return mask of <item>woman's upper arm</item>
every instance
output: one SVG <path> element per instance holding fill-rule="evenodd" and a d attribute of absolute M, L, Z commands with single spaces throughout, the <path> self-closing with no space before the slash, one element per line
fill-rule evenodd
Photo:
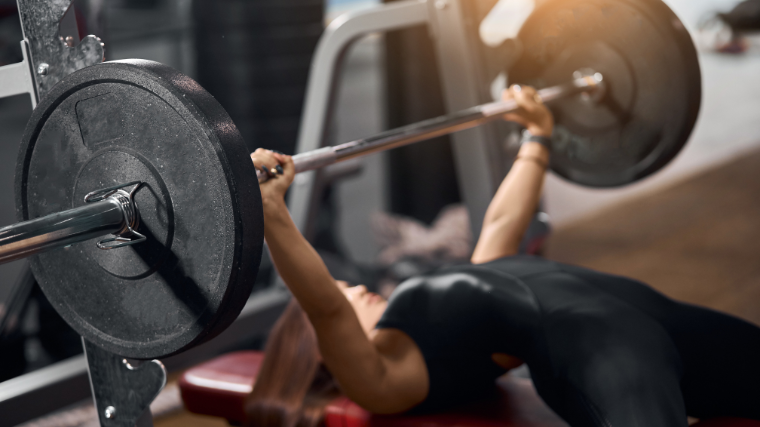
<path fill-rule="evenodd" d="M 504 257 L 518 254 L 520 242 L 525 230 L 520 230 L 512 225 L 509 217 L 502 217 L 489 224 L 485 224 L 482 229 L 477 244 L 470 261 L 474 264 L 481 264 L 495 260 Z"/>
<path fill-rule="evenodd" d="M 382 387 L 387 395 L 386 411 L 375 413 L 400 413 L 408 410 L 425 400 L 429 391 L 429 378 L 425 361 L 419 348 L 408 335 L 398 329 L 381 329 L 375 331 L 372 341 L 380 354 L 386 367 L 386 373 Z"/>
<path fill-rule="evenodd" d="M 400 331 L 383 329 L 375 331 L 371 340 L 363 331 L 353 311 L 349 306 L 349 311 L 344 311 L 333 319 L 312 319 L 318 338 L 320 350 L 325 364 L 337 381 L 346 396 L 372 413 L 389 414 L 406 411 L 422 401 L 427 394 L 427 375 L 424 361 L 419 350 L 411 339 Z"/>
<path fill-rule="evenodd" d="M 419 349 L 409 336 L 396 329 L 379 329 L 374 331 L 371 341 L 383 366 L 382 377 L 375 379 L 372 384 L 368 383 L 367 396 L 349 396 L 362 407 L 375 414 L 395 414 L 407 411 L 418 405 L 427 397 L 429 382 L 425 361 Z"/>
<path fill-rule="evenodd" d="M 427 395 L 428 380 L 425 362 L 418 347 L 407 335 L 400 331 L 392 329 L 375 330 L 371 339 L 367 335 L 351 305 L 341 292 L 334 300 L 334 310 L 313 310 L 307 314 L 316 332 L 320 352 L 324 363 L 333 375 L 347 397 L 372 413 L 383 414 L 392 414 L 406 411 L 423 401 Z"/>

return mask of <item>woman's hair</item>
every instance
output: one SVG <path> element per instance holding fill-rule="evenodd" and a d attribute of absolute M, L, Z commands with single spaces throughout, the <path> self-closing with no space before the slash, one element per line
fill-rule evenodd
<path fill-rule="evenodd" d="M 273 328 L 266 345 L 264 359 L 253 390 L 246 401 L 247 426 L 258 427 L 316 427 L 321 423 L 326 405 L 340 394 L 337 384 L 321 362 L 316 334 L 305 313 L 295 299 L 292 299 L 283 314 Z"/>

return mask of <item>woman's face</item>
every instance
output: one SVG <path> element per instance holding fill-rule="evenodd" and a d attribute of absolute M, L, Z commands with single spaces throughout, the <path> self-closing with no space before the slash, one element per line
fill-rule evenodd
<path fill-rule="evenodd" d="M 364 285 L 360 285 L 351 287 L 345 281 L 336 281 L 337 285 L 342 291 L 353 308 L 365 333 L 369 336 L 371 332 L 379 321 L 387 306 L 387 300 L 377 294 L 368 291 Z"/>

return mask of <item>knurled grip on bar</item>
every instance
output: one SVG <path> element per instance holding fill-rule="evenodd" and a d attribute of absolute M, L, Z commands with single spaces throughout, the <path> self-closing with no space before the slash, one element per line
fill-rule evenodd
<path fill-rule="evenodd" d="M 325 147 L 323 148 L 294 155 L 293 158 L 296 173 L 304 172 L 321 168 L 335 163 L 339 160 L 334 147 Z M 257 167 L 256 170 L 257 178 L 260 183 L 264 182 L 271 178 L 272 174 L 262 168 Z"/>

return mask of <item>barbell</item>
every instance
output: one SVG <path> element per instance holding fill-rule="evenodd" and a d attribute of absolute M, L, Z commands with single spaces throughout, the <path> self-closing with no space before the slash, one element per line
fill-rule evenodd
<path fill-rule="evenodd" d="M 295 155 L 293 158 L 296 174 L 325 167 L 335 163 L 403 146 L 471 128 L 501 118 L 504 114 L 517 110 L 518 106 L 515 100 L 507 100 L 480 105 L 451 114 L 419 122 L 399 128 L 386 131 L 371 137 L 354 141 L 331 147 L 327 147 Z M 590 69 L 583 69 L 573 73 L 573 80 L 563 84 L 538 90 L 538 97 L 542 102 L 551 103 L 579 93 L 594 93 L 594 99 L 603 97 L 604 85 L 603 75 Z M 256 169 L 257 178 L 260 183 L 269 179 L 273 173 L 264 169 Z"/>
<path fill-rule="evenodd" d="M 17 224 L 0 229 L 0 263 L 29 256 L 32 271 L 49 300 L 68 323 L 87 340 L 112 353 L 136 359 L 162 358 L 206 341 L 225 329 L 242 310 L 256 278 L 264 240 L 262 204 L 257 183 L 268 175 L 256 170 L 236 127 L 219 103 L 192 79 L 164 65 L 144 60 L 114 61 L 89 67 L 67 76 L 41 100 L 27 125 L 19 152 L 16 175 Z M 518 36 L 525 53 L 508 71 L 510 81 L 538 85 L 540 97 L 552 107 L 557 125 L 551 168 L 562 176 L 579 183 L 598 186 L 621 185 L 649 175 L 669 161 L 684 144 L 693 127 L 699 107 L 700 73 L 693 44 L 677 18 L 657 0 L 559 0 L 547 2 L 535 11 Z M 293 156 L 299 172 L 482 124 L 517 108 L 513 101 L 491 103 L 356 141 Z M 656 36 L 643 35 L 650 44 L 647 64 L 666 76 L 660 76 L 635 63 L 643 53 L 638 47 L 625 48 L 639 31 L 657 31 Z M 621 33 L 613 37 L 607 33 L 614 28 Z"/>

